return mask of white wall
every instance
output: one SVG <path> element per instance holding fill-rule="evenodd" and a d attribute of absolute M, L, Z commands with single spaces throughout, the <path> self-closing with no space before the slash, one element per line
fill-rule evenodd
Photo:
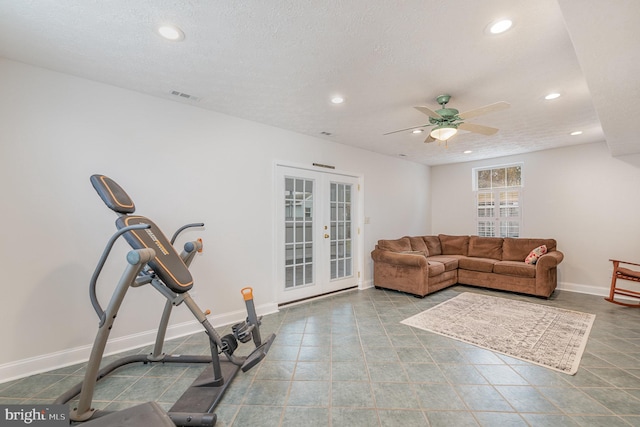
<path fill-rule="evenodd" d="M 273 260 L 274 164 L 276 160 L 310 165 L 314 162 L 335 165 L 337 169 L 362 175 L 364 184 L 364 214 L 371 222 L 364 226 L 364 284 L 370 284 L 372 268 L 369 253 L 378 239 L 407 234 L 427 234 L 430 230 L 430 171 L 428 167 L 268 126 L 2 59 L 0 61 L 0 186 L 3 197 L 0 259 L 4 288 L 3 321 L 0 330 L 0 381 L 69 363 L 87 355 L 97 327 L 97 318 L 88 300 L 88 280 L 107 240 L 114 231 L 115 214 L 105 207 L 89 183 L 91 173 L 107 174 L 121 184 L 134 199 L 138 212 L 153 219 L 168 235 L 187 222 L 205 222 L 206 230 L 186 232 L 183 240 L 204 237 L 205 249 L 192 265 L 198 300 L 218 318 L 237 315 L 245 308 L 239 292 L 242 286 L 252 285 L 258 307 L 274 307 L 276 295 Z M 111 337 L 125 339 L 121 347 L 149 338 L 164 301 L 152 288 L 132 289 L 121 310 Z M 105 305 L 122 270 L 128 246 L 120 241 L 101 275 L 99 296 Z M 192 320 L 190 315 L 181 306 L 172 319 L 173 326 Z"/>
<path fill-rule="evenodd" d="M 559 268 L 559 288 L 603 295 L 608 294 L 612 268 L 609 258 L 640 262 L 640 200 L 637 196 L 640 185 L 640 157 L 612 158 L 605 143 L 594 143 L 482 161 L 432 167 L 432 229 L 434 233 L 453 234 L 476 234 L 475 224 L 474 201 L 471 184 L 472 168 L 523 162 L 524 189 L 523 204 L 524 225 L 522 232 L 523 237 L 555 238 L 565 257 Z"/>

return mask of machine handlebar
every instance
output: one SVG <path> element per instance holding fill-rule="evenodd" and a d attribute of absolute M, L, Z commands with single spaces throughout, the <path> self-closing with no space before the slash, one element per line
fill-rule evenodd
<path fill-rule="evenodd" d="M 205 223 L 191 223 L 185 225 L 181 227 L 175 232 L 170 241 L 171 244 L 173 245 L 179 234 L 183 231 L 188 228 L 197 227 L 203 227 Z"/>
<path fill-rule="evenodd" d="M 104 322 L 105 313 L 98 301 L 96 291 L 97 280 L 100 273 L 116 240 L 128 231 L 147 229 L 151 226 L 147 224 L 137 224 L 131 226 L 125 227 L 117 231 L 109 240 L 103 252 L 91 278 L 90 285 L 90 298 L 92 305 L 98 316 L 101 324 Z"/>

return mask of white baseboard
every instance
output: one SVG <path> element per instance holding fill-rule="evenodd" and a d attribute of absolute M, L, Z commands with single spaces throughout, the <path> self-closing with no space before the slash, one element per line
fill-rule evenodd
<path fill-rule="evenodd" d="M 572 283 L 562 282 L 558 284 L 557 289 L 560 290 L 579 293 L 601 296 L 609 296 L 609 287 L 599 287 L 595 286 Z"/>
<path fill-rule="evenodd" d="M 32 375 L 66 367 L 80 363 L 86 362 L 89 358 L 92 347 L 91 344 L 8 363 L 0 365 L 0 383 L 6 382 Z M 109 340 L 105 350 L 105 355 L 116 354 L 155 343 L 156 329 Z M 172 325 L 167 328 L 166 339 L 169 340 L 204 331 L 199 322 L 193 320 Z M 207 317 L 211 324 L 216 328 L 246 320 L 246 311 L 241 310 L 214 316 Z M 275 302 L 256 306 L 256 312 L 261 316 L 278 312 L 278 307 Z"/>
<path fill-rule="evenodd" d="M 373 281 L 372 279 L 361 282 L 359 288 L 361 290 L 362 290 L 375 287 L 374 286 Z"/>
<path fill-rule="evenodd" d="M 570 283 L 563 283 L 558 285 L 557 289 L 572 292 L 587 294 L 605 297 L 608 297 L 610 292 L 610 287 L 600 287 L 592 286 Z M 616 295 L 615 300 L 623 300 L 632 301 L 636 303 L 639 301 L 635 298 L 629 297 L 622 295 Z"/>

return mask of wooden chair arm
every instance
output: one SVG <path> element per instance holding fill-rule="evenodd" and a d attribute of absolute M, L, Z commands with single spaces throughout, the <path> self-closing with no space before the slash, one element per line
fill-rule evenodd
<path fill-rule="evenodd" d="M 631 262 L 623 261 L 619 260 L 611 259 L 609 260 L 615 263 L 629 264 L 630 265 L 640 266 L 640 264 Z"/>

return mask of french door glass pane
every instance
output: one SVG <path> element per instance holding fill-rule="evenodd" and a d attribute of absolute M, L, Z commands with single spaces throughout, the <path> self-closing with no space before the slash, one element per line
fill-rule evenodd
<path fill-rule="evenodd" d="M 285 178 L 285 192 L 284 196 L 285 216 L 285 288 L 291 288 L 308 284 L 313 282 L 313 180 L 297 178 Z"/>
<path fill-rule="evenodd" d="M 330 253 L 330 277 L 332 280 L 348 277 L 352 275 L 353 265 L 351 242 L 352 233 L 351 210 L 352 184 L 330 183 L 330 228 L 331 232 Z"/>
<path fill-rule="evenodd" d="M 304 266 L 302 265 L 296 265 L 295 270 L 295 285 L 293 286 L 300 286 L 304 284 L 303 282 Z"/>

